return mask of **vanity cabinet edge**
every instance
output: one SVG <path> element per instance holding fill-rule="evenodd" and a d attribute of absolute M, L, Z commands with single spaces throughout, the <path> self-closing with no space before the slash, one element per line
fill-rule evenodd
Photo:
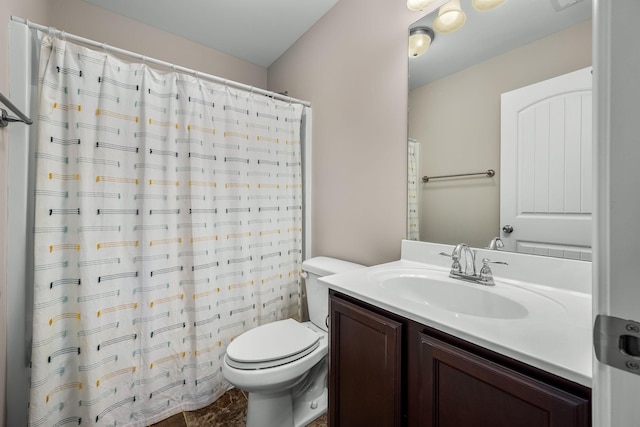
<path fill-rule="evenodd" d="M 405 400 L 403 367 L 407 365 L 403 361 L 403 320 L 390 314 L 382 312 L 334 291 L 330 291 L 329 306 L 330 319 L 329 326 L 329 425 L 336 427 L 380 426 L 399 427 L 403 425 L 404 415 L 403 403 Z"/>
<path fill-rule="evenodd" d="M 494 385 L 496 391 L 503 387 L 508 394 L 513 396 L 522 395 L 524 400 L 528 396 L 548 405 L 549 411 L 559 411 L 548 416 L 549 427 L 588 427 L 592 425 L 591 414 L 591 389 L 582 385 L 531 366 L 519 361 L 476 345 L 430 327 L 411 321 L 407 325 L 408 345 L 408 364 L 407 377 L 413 379 L 408 384 L 407 402 L 408 426 L 433 427 L 439 426 L 437 410 L 434 406 L 442 403 L 442 396 L 436 394 L 441 374 L 438 370 L 440 363 L 469 374 L 469 379 L 476 378 L 480 381 Z M 470 422 L 470 427 L 483 425 Z M 425 420 L 425 407 L 429 407 L 427 415 Z M 510 425 L 526 425 L 519 423 Z"/>
<path fill-rule="evenodd" d="M 410 417 L 423 427 L 460 426 L 478 427 L 482 426 L 509 427 L 516 425 L 523 427 L 586 427 L 590 411 L 588 401 L 575 395 L 530 377 L 430 336 L 419 333 L 419 370 L 411 377 L 419 384 L 416 397 L 419 410 Z"/>

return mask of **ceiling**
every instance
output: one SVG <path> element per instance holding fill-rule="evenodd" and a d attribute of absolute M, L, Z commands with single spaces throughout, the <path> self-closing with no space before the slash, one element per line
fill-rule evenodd
<path fill-rule="evenodd" d="M 339 0 L 89 0 L 83 0 L 95 5 L 255 64 L 267 68 L 320 19 Z M 462 7 L 468 18 L 462 29 L 450 34 L 438 34 L 426 54 L 409 60 L 409 88 L 413 89 L 489 58 L 591 18 L 592 0 L 508 0 L 497 8 L 481 13 L 471 7 L 471 0 L 461 0 Z M 434 12 L 414 23 L 411 27 L 422 26 L 432 27 Z M 571 5 L 557 12 L 553 4 Z M 406 0 L 386 0 L 398 2 L 398 7 L 405 8 Z"/>
<path fill-rule="evenodd" d="M 267 68 L 322 17 L 339 0 L 136 0 L 84 0 L 92 4 L 174 34 L 263 67 Z"/>
<path fill-rule="evenodd" d="M 471 0 L 461 0 L 461 6 L 467 17 L 464 26 L 456 32 L 445 34 L 436 34 L 432 44 L 424 55 L 409 59 L 410 89 L 416 88 L 477 63 L 587 20 L 592 17 L 592 0 L 509 0 L 493 10 L 478 12 L 471 5 Z M 424 26 L 431 28 L 436 11 L 415 22 L 410 28 Z M 554 4 L 570 5 L 559 11 L 554 8 Z"/>

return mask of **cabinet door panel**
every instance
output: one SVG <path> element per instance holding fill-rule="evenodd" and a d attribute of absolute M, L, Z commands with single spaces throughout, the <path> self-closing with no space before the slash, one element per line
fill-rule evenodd
<path fill-rule="evenodd" d="M 575 427 L 588 425 L 589 406 L 587 401 L 501 366 L 424 334 L 420 333 L 418 393 L 419 404 L 418 425 L 437 427 Z"/>
<path fill-rule="evenodd" d="M 329 397 L 330 417 L 329 423 L 332 427 L 385 426 L 399 426 L 401 421 L 401 324 L 343 300 L 332 297 L 330 301 L 330 350 L 331 354 L 330 363 Z"/>

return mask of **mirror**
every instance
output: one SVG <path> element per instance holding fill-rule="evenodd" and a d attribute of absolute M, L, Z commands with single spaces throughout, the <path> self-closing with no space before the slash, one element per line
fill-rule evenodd
<path fill-rule="evenodd" d="M 431 45 L 423 55 L 409 59 L 409 154 L 408 239 L 450 244 L 465 242 L 474 247 L 487 247 L 494 236 L 508 237 L 501 229 L 500 219 L 501 139 L 501 94 L 590 66 L 591 62 L 591 0 L 508 0 L 494 9 L 480 12 L 473 8 L 470 0 L 461 0 L 461 6 L 466 15 L 466 22 L 460 30 L 445 34 L 436 33 Z M 421 177 L 485 172 L 490 169 L 496 171 L 493 177 L 482 175 L 433 179 L 423 184 Z M 431 27 L 437 10 L 409 26 L 409 30 L 419 27 Z"/>

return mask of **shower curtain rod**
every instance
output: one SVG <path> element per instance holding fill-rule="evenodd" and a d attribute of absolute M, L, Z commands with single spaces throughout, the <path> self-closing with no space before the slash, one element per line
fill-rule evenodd
<path fill-rule="evenodd" d="M 140 60 L 146 63 L 151 63 L 185 73 L 193 75 L 197 78 L 203 78 L 211 81 L 251 92 L 260 94 L 287 102 L 301 104 L 306 107 L 311 107 L 310 102 L 301 100 L 283 95 L 276 92 L 269 91 L 252 86 L 219 77 L 177 65 L 164 61 L 126 50 L 115 47 L 76 35 L 70 34 L 60 30 L 35 23 L 25 19 L 12 15 L 11 20 L 26 25 L 30 28 L 61 35 L 65 38 L 91 46 L 99 48 Z"/>

